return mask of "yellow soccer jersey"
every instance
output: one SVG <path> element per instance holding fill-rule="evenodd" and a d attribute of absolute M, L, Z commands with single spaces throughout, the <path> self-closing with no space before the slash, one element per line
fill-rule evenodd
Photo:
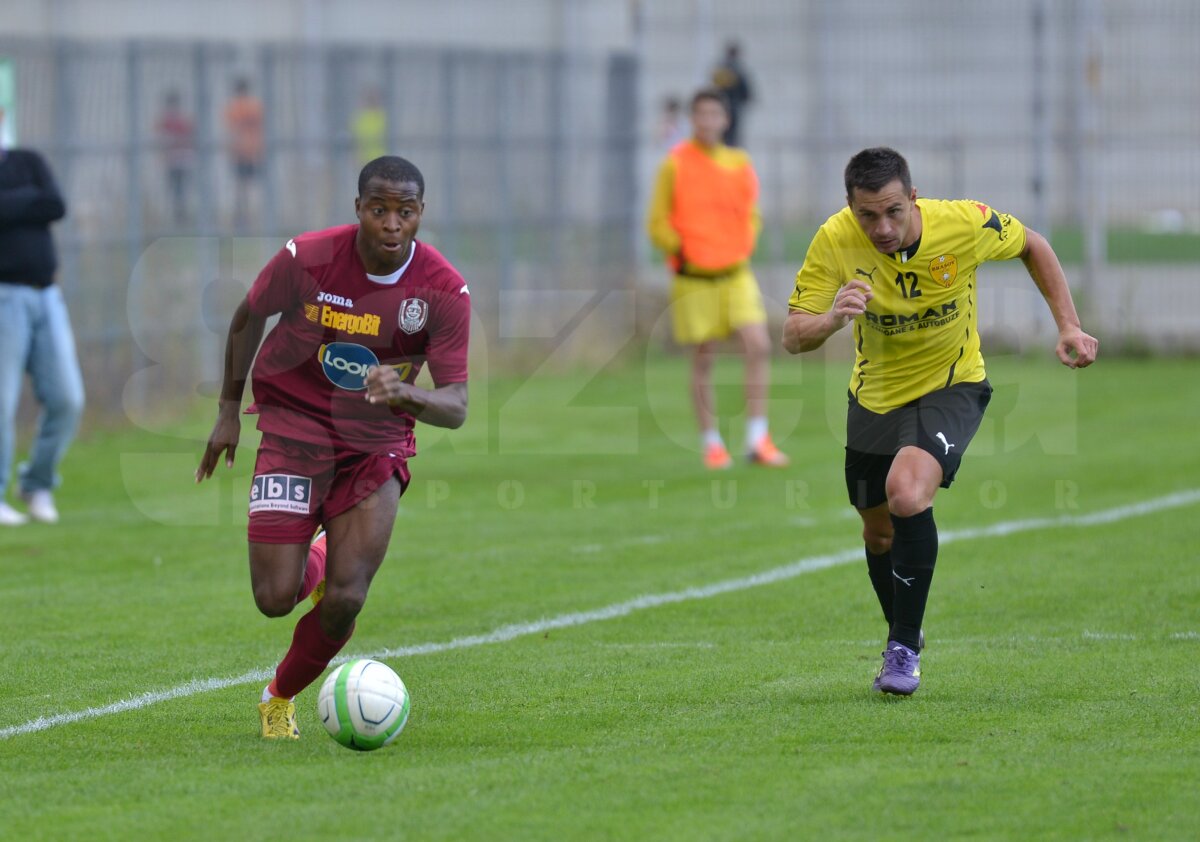
<path fill-rule="evenodd" d="M 962 382 L 979 382 L 986 377 L 977 329 L 976 268 L 985 261 L 1017 258 L 1026 246 L 1026 231 L 1019 221 L 984 204 L 966 200 L 917 199 L 923 230 L 915 253 L 909 250 L 909 256 L 881 254 L 874 248 L 848 207 L 828 219 L 816 234 L 797 277 L 789 308 L 816 315 L 830 311 L 838 289 L 853 278 L 870 284 L 873 294 L 865 313 L 853 319 L 856 358 L 849 389 L 863 407 L 881 414 L 906 404 L 934 390 Z"/>

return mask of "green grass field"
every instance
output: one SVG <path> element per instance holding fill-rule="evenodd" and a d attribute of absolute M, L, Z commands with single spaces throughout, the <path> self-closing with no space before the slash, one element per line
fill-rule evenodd
<path fill-rule="evenodd" d="M 155 430 L 89 431 L 70 453 L 59 499 L 64 522 L 1 532 L 0 839 L 878 839 L 1194 839 L 1200 824 L 1200 550 L 1191 523 L 1200 513 L 1199 397 L 1193 361 L 1104 361 L 1083 373 L 1016 356 L 989 360 L 996 398 L 955 485 L 935 503 L 944 539 L 928 613 L 922 689 L 909 700 L 875 696 L 869 690 L 885 635 L 839 475 L 846 361 L 777 360 L 773 425 L 795 467 L 779 473 L 741 466 L 719 476 L 702 473 L 684 391 L 685 361 L 656 355 L 612 366 L 594 378 L 560 376 L 477 384 L 469 425 L 449 435 L 427 429 L 387 559 L 346 653 L 381 656 L 403 676 L 415 701 L 406 731 L 386 750 L 361 755 L 336 746 L 317 721 L 315 685 L 298 698 L 302 739 L 282 746 L 260 740 L 255 702 L 299 615 L 275 621 L 258 616 L 249 593 L 243 522 L 254 437 L 246 435 L 236 468 L 203 487 L 190 482 L 211 409 Z M 722 405 L 738 409 L 737 367 L 727 360 L 720 372 Z"/>

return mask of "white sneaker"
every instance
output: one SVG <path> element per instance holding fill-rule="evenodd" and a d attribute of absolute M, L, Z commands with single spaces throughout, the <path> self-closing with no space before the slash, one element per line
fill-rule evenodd
<path fill-rule="evenodd" d="M 43 523 L 52 524 L 59 522 L 59 514 L 55 506 L 52 494 L 47 490 L 39 490 L 21 494 L 21 498 L 26 502 L 29 515 L 33 520 Z"/>
<path fill-rule="evenodd" d="M 14 509 L 8 504 L 4 502 L 0 502 L 0 526 L 17 526 L 26 524 L 28 521 L 28 517 Z"/>

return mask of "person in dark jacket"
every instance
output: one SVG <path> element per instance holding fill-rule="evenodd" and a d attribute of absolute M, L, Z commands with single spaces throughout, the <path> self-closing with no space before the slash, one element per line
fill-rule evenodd
<path fill-rule="evenodd" d="M 84 389 L 69 318 L 60 288 L 55 283 L 57 256 L 49 225 L 65 216 L 65 204 L 51 172 L 43 157 L 30 149 L 0 149 L 0 318 L 4 327 L 0 332 L 0 526 L 20 526 L 30 519 L 53 524 L 59 519 L 52 492 L 58 483 L 57 467 L 75 435 L 84 405 Z M 24 375 L 29 374 L 33 393 L 42 407 L 28 460 L 19 467 L 19 496 L 28 509 L 25 515 L 6 502 L 15 445 L 15 418 Z M 5 116 L 0 108 L 0 126 Z"/>

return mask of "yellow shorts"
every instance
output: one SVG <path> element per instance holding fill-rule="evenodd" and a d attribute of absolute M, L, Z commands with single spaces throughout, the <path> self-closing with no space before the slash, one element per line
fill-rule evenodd
<path fill-rule="evenodd" d="M 680 344 L 693 344 L 724 339 L 740 328 L 754 324 L 765 324 L 767 320 L 760 289 L 751 269 L 747 266 L 727 276 L 716 279 L 699 279 L 676 275 L 672 281 L 670 299 L 673 330 L 675 341 Z"/>

